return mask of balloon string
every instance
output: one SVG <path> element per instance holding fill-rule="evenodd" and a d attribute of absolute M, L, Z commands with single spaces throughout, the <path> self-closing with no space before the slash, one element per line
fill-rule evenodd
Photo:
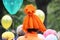
<path fill-rule="evenodd" d="M 14 17 L 13 20 L 13 25 L 12 29 L 14 29 Z"/>
<path fill-rule="evenodd" d="M 12 14 L 12 20 L 13 18 L 12 25 L 12 29 L 14 29 L 14 16 Z"/>

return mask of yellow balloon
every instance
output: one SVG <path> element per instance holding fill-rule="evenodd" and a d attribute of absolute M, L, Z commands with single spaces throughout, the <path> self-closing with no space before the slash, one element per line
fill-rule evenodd
<path fill-rule="evenodd" d="M 36 14 L 40 19 L 43 23 L 44 22 L 45 16 L 44 12 L 41 10 L 36 10 L 35 12 L 35 16 Z"/>
<path fill-rule="evenodd" d="M 11 32 L 7 32 L 9 31 L 5 32 L 2 34 L 2 39 L 6 39 L 10 40 L 14 39 L 15 35 Z"/>
<path fill-rule="evenodd" d="M 7 31 L 8 29 L 8 27 L 9 29 L 12 23 L 12 18 L 8 15 L 6 15 L 2 17 L 1 21 L 2 27 L 6 29 Z"/>

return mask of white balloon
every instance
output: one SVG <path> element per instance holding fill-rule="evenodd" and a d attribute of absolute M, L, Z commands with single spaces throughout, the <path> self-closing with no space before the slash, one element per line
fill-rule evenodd
<path fill-rule="evenodd" d="M 58 40 L 57 36 L 56 36 L 52 34 L 48 35 L 45 39 L 46 40 Z"/>
<path fill-rule="evenodd" d="M 18 26 L 16 31 L 18 36 L 20 35 L 21 36 L 25 34 L 23 30 L 22 29 L 23 25 L 20 25 Z"/>
<path fill-rule="evenodd" d="M 16 32 L 17 32 L 18 35 L 19 33 L 22 29 L 22 26 L 24 25 L 19 25 L 17 28 Z"/>
<path fill-rule="evenodd" d="M 45 38 L 42 34 L 38 34 L 38 37 L 44 40 Z"/>

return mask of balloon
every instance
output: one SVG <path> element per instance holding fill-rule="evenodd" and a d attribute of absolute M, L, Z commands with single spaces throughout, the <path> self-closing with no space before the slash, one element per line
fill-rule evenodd
<path fill-rule="evenodd" d="M 47 40 L 58 40 L 58 39 L 55 35 L 51 34 L 49 35 L 44 39 Z"/>
<path fill-rule="evenodd" d="M 12 22 L 12 18 L 8 15 L 6 15 L 2 17 L 1 21 L 2 27 L 6 29 L 7 31 L 10 26 L 11 26 Z"/>
<path fill-rule="evenodd" d="M 10 40 L 14 39 L 15 36 L 14 35 L 12 32 L 7 32 L 9 31 L 5 32 L 2 34 L 2 39 L 9 39 L 7 40 L 11 39 Z"/>
<path fill-rule="evenodd" d="M 38 34 L 38 37 L 44 40 L 45 38 L 42 34 Z"/>
<path fill-rule="evenodd" d="M 51 34 L 56 35 L 57 35 L 57 32 L 55 30 L 51 29 L 47 29 L 44 33 L 43 35 L 46 37 Z"/>
<path fill-rule="evenodd" d="M 24 35 L 24 33 L 22 29 L 23 25 L 20 25 L 18 26 L 16 31 L 18 35 Z"/>
<path fill-rule="evenodd" d="M 21 8 L 23 1 L 24 0 L 3 0 L 3 3 L 8 12 L 12 15 L 17 13 L 17 11 Z"/>
<path fill-rule="evenodd" d="M 58 39 L 60 40 L 60 30 L 57 34 Z"/>
<path fill-rule="evenodd" d="M 44 22 L 45 16 L 44 12 L 41 10 L 36 10 L 35 12 L 35 16 L 36 14 L 40 19 L 43 23 Z"/>

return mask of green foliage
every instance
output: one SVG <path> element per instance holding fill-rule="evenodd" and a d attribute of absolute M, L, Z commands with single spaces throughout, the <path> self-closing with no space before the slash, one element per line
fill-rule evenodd
<path fill-rule="evenodd" d="M 48 15 L 47 18 L 47 28 L 51 28 L 56 30 L 59 31 L 60 29 L 60 0 L 57 0 L 53 1 L 48 5 L 47 10 Z"/>
<path fill-rule="evenodd" d="M 8 14 L 12 17 L 13 21 L 11 28 L 9 28 L 9 30 L 13 29 L 17 30 L 15 29 L 24 22 L 23 21 L 25 15 L 24 11 L 24 7 L 28 4 L 32 4 L 35 5 L 35 3 L 33 2 L 31 2 L 27 0 L 25 0 L 23 3 L 23 4 L 20 10 L 14 15 L 10 15 L 6 9 L 5 10 L 5 6 L 3 9 L 3 13 L 4 15 L 2 17 L 7 14 Z"/>
<path fill-rule="evenodd" d="M 60 0 L 52 0 L 51 4 L 50 2 L 49 5 L 47 7 L 47 14 L 48 12 L 47 19 L 47 28 L 51 28 L 56 30 L 59 31 L 60 29 Z M 25 0 L 21 8 L 17 13 L 18 14 L 12 15 L 8 14 L 12 17 L 13 21 L 13 23 L 10 29 L 14 28 L 16 31 L 16 29 L 19 25 L 23 23 L 23 20 L 25 15 L 23 9 L 24 11 L 24 7 L 28 4 L 32 4 L 35 5 L 35 4 L 34 0 L 33 1 L 33 2 L 29 0 Z M 4 7 L 3 12 L 4 15 L 3 16 L 9 13 L 7 11 Z M 0 15 L 0 17 L 1 17 L 1 16 Z M 0 26 L 1 26 L 1 25 L 0 24 Z"/>

